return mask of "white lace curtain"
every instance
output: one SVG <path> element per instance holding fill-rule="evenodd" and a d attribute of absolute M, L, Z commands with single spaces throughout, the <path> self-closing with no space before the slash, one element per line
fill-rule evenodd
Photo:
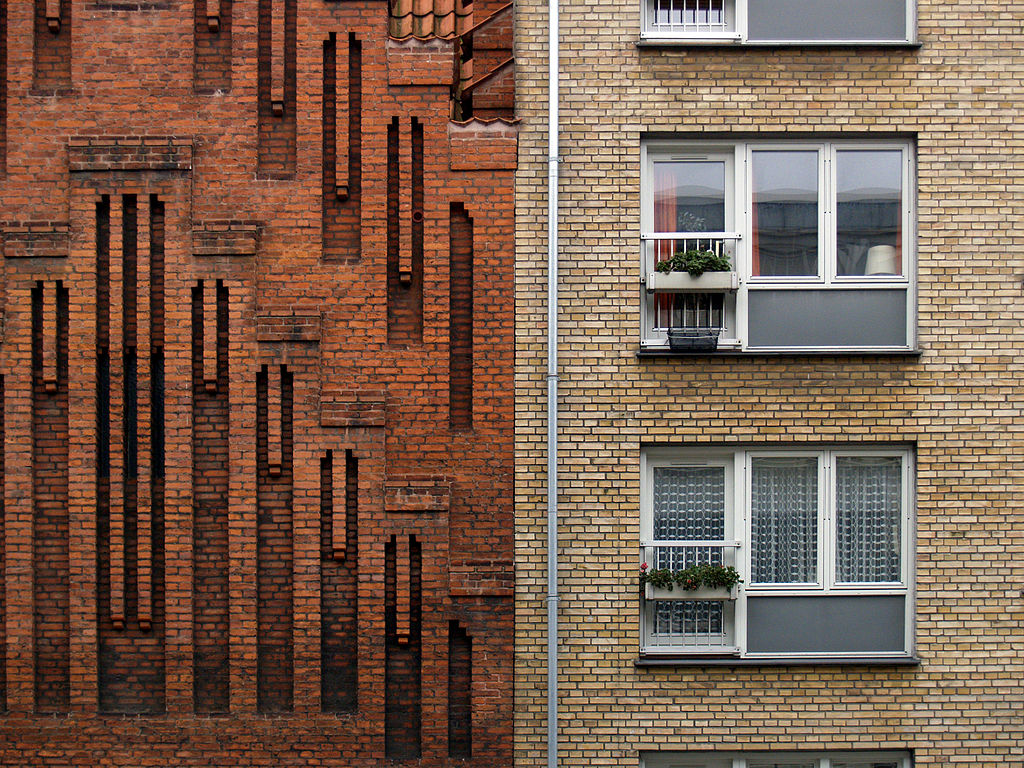
<path fill-rule="evenodd" d="M 814 457 L 760 457 L 752 459 L 751 468 L 752 580 L 758 583 L 811 583 L 817 580 L 818 500 L 818 459 Z"/>

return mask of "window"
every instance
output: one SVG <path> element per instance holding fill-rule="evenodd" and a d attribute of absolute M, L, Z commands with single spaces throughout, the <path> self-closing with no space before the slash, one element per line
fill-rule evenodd
<path fill-rule="evenodd" d="M 912 146 L 904 141 L 814 141 L 810 142 L 745 142 L 721 145 L 650 142 L 644 145 L 641 238 L 645 294 L 642 343 L 645 348 L 661 348 L 673 342 L 669 330 L 710 330 L 717 340 L 710 348 L 723 350 L 892 351 L 912 349 L 914 342 L 914 262 Z M 696 279 L 683 272 L 661 273 L 655 266 L 688 250 L 709 251 L 730 257 L 733 273 L 706 272 Z"/>
<path fill-rule="evenodd" d="M 764 752 L 696 754 L 662 752 L 658 753 L 646 753 L 642 755 L 644 768 L 912 768 L 911 756 L 906 751 L 852 751 L 848 752 L 814 753 L 806 752 Z"/>
<path fill-rule="evenodd" d="M 908 450 L 847 448 L 792 450 L 747 448 L 734 450 L 650 449 L 644 456 L 640 562 L 650 571 L 678 572 L 695 565 L 710 564 L 736 568 L 742 580 L 737 588 L 712 594 L 646 585 L 642 614 L 644 654 L 724 654 L 745 657 L 907 657 L 911 649 L 911 456 Z"/>
<path fill-rule="evenodd" d="M 643 0 L 643 38 L 650 41 L 727 42 L 742 44 L 906 44 L 914 42 L 915 12 L 913 0 Z"/>

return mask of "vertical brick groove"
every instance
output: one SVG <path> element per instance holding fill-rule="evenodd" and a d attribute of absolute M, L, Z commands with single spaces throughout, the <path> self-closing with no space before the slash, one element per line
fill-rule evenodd
<path fill-rule="evenodd" d="M 324 43 L 323 78 L 323 172 L 322 219 L 323 258 L 327 262 L 358 263 L 361 247 L 362 180 L 362 44 L 354 33 L 332 33 Z"/>
<path fill-rule="evenodd" d="M 257 682 L 258 711 L 262 713 L 291 712 L 293 705 L 294 664 L 293 649 L 293 600 L 292 471 L 292 375 L 283 366 L 271 365 L 263 368 L 257 380 Z M 276 414 L 270 411 L 270 390 L 275 385 L 278 389 Z M 275 438 L 278 444 L 278 465 L 271 465 L 270 447 Z M 276 417 L 276 432 L 271 426 Z"/>
<path fill-rule="evenodd" d="M 388 128 L 387 201 L 387 252 L 388 344 L 417 344 L 422 341 L 423 327 L 423 130 L 422 123 L 413 118 L 406 122 L 394 117 Z"/>
<path fill-rule="evenodd" d="M 39 713 L 67 713 L 70 703 L 69 550 L 68 507 L 68 400 L 67 364 L 68 300 L 63 284 L 58 282 L 55 289 L 57 304 L 57 387 L 55 392 L 48 391 L 42 376 L 42 361 L 44 342 L 43 305 L 44 285 L 41 280 L 32 291 L 32 371 L 33 567 L 35 710 Z"/>
<path fill-rule="evenodd" d="M 385 639 L 386 649 L 385 684 L 385 752 L 389 759 L 416 759 L 421 755 L 422 697 L 421 665 L 422 661 L 421 634 L 421 578 L 422 570 L 421 543 L 414 537 L 406 537 L 406 545 L 403 549 L 397 544 L 403 536 L 391 536 L 385 547 Z M 407 571 L 409 596 L 408 605 L 408 635 L 403 638 L 399 633 L 398 573 L 400 569 Z M 398 563 L 403 551 L 408 560 L 404 567 Z"/>
<path fill-rule="evenodd" d="M 218 381 L 216 391 L 208 391 L 204 379 L 204 357 L 205 321 L 203 304 L 207 281 L 202 281 L 192 291 L 193 485 L 193 624 L 194 708 L 197 713 L 222 713 L 228 711 L 229 697 L 228 491 L 229 487 L 228 294 L 226 287 L 217 286 L 216 336 Z"/>
<path fill-rule="evenodd" d="M 452 430 L 463 430 L 472 428 L 473 390 L 473 221 L 461 203 L 452 203 L 450 207 L 449 234 L 449 423 Z"/>
<path fill-rule="evenodd" d="M 468 759 L 472 754 L 472 641 L 465 628 L 452 619 L 449 623 L 448 636 L 448 753 L 451 758 Z"/>
<path fill-rule="evenodd" d="M 72 21 L 71 14 L 72 4 L 71 0 L 34 0 L 33 89 L 40 91 L 53 91 L 69 88 L 71 84 L 71 41 Z M 58 13 L 59 23 L 55 31 L 49 20 L 54 12 Z"/>
<path fill-rule="evenodd" d="M 321 707 L 324 712 L 344 712 L 354 710 L 357 704 L 358 661 L 358 596 L 357 591 L 358 559 L 358 499 L 359 463 L 352 451 L 330 451 L 321 460 L 321 521 L 320 554 L 321 582 L 320 586 L 321 622 Z M 346 530 L 344 556 L 339 559 L 337 545 L 339 526 Z"/>
<path fill-rule="evenodd" d="M 194 53 L 193 76 L 194 88 L 197 93 L 229 92 L 231 87 L 232 63 L 231 49 L 232 39 L 232 0 L 206 0 L 206 4 L 197 0 L 193 3 L 194 15 L 193 33 L 194 37 Z"/>
<path fill-rule="evenodd" d="M 258 0 L 258 132 L 257 173 L 261 178 L 288 179 L 293 178 L 296 166 L 296 0 Z"/>

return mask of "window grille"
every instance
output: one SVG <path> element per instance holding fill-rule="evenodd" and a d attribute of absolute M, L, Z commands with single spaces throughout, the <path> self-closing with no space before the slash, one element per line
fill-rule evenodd
<path fill-rule="evenodd" d="M 726 9 L 726 0 L 651 0 L 649 7 L 651 25 L 662 32 L 672 32 L 695 35 L 705 34 L 711 35 L 729 32 Z"/>

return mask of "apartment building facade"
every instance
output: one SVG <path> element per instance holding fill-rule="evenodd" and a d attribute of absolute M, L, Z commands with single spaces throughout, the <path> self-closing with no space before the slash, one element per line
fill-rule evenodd
<path fill-rule="evenodd" d="M 0 300 L 3 314 L 0 377 L 0 764 L 8 766 L 508 766 L 512 750 L 512 307 L 497 300 L 512 291 L 513 177 L 517 131 L 512 114 L 511 10 L 503 4 L 260 1 L 78 2 L 0 3 Z"/>
<path fill-rule="evenodd" d="M 1020 236 L 1021 14 L 1016 3 L 976 4 L 944 0 L 615 0 L 560 6 L 558 455 L 559 583 L 558 765 L 675 768 L 1006 766 L 1018 762 L 1024 749 L 1024 666 L 1021 662 L 1024 454 L 1022 444 L 1024 248 Z M 517 3 L 520 162 L 517 179 L 516 757 L 520 766 L 545 765 L 545 646 L 547 623 L 545 232 L 548 176 L 546 2 Z"/>

